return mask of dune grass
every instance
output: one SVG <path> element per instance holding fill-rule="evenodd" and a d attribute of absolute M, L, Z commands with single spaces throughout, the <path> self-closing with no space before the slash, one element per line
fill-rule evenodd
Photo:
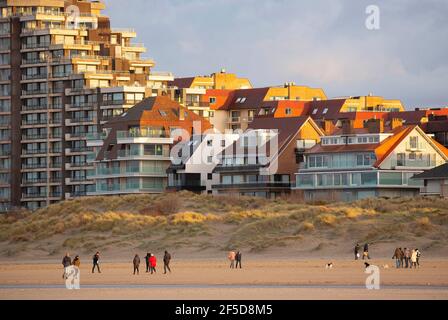
<path fill-rule="evenodd" d="M 392 199 L 368 199 L 350 203 L 308 204 L 288 198 L 272 200 L 244 197 L 215 197 L 184 192 L 155 195 L 136 195 L 109 197 L 88 197 L 66 201 L 32 212 L 21 210 L 0 215 L 0 255 L 11 256 L 16 251 L 34 247 L 45 248 L 54 253 L 60 250 L 79 248 L 89 250 L 119 246 L 145 247 L 150 242 L 153 248 L 168 246 L 179 247 L 215 248 L 225 250 L 232 248 L 244 248 L 259 251 L 272 247 L 297 245 L 311 237 L 319 237 L 321 245 L 314 248 L 319 251 L 335 238 L 350 237 L 355 241 L 381 242 L 419 237 L 429 237 L 435 241 L 443 240 L 448 232 L 448 201 L 441 199 L 414 198 Z M 50 247 L 46 243 L 55 244 Z"/>

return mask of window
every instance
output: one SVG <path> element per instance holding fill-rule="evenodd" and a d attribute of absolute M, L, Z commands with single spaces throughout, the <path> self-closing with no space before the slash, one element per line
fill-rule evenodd
<path fill-rule="evenodd" d="M 207 159 L 207 161 L 210 165 L 213 161 L 213 156 L 208 156 Z"/>
<path fill-rule="evenodd" d="M 213 174 L 212 173 L 208 173 L 207 175 L 207 179 L 210 180 L 214 179 L 213 178 Z"/>
<path fill-rule="evenodd" d="M 323 114 L 327 114 L 328 112 L 328 108 L 326 108 L 323 110 Z"/>
<path fill-rule="evenodd" d="M 244 103 L 247 99 L 248 98 L 245 97 L 241 98 L 240 103 Z"/>
<path fill-rule="evenodd" d="M 144 145 L 144 155 L 149 155 L 162 156 L 163 154 L 163 147 L 162 145 L 146 144 L 148 145 Z"/>
<path fill-rule="evenodd" d="M 221 140 L 221 147 L 225 147 L 226 145 L 226 140 Z"/>
<path fill-rule="evenodd" d="M 318 110 L 317 108 L 313 110 L 312 114 L 315 115 L 317 114 Z"/>
<path fill-rule="evenodd" d="M 207 146 L 211 147 L 212 145 L 213 147 L 213 140 L 207 140 Z"/>
<path fill-rule="evenodd" d="M 410 148 L 413 149 L 417 149 L 418 147 L 418 137 L 416 136 L 412 137 L 410 137 Z"/>
<path fill-rule="evenodd" d="M 167 115 L 165 111 L 161 110 L 159 110 L 159 114 L 160 112 L 161 116 L 166 117 Z"/>
<path fill-rule="evenodd" d="M 209 100 L 210 105 L 211 104 L 215 104 L 216 102 L 216 98 L 214 97 L 210 97 Z"/>
<path fill-rule="evenodd" d="M 292 112 L 291 108 L 286 108 L 285 113 L 287 115 L 291 115 L 292 113 Z"/>
<path fill-rule="evenodd" d="M 415 152 L 411 152 L 409 155 L 409 160 L 414 161 L 417 159 L 417 154 Z"/>

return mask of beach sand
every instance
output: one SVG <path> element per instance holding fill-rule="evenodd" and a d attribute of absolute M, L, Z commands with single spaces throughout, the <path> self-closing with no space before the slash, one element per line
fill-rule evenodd
<path fill-rule="evenodd" d="M 380 267 L 380 290 L 369 290 L 365 288 L 366 275 L 363 261 L 333 260 L 334 268 L 328 271 L 324 266 L 330 261 L 318 260 L 285 260 L 260 257 L 256 259 L 243 261 L 243 270 L 230 270 L 226 260 L 174 260 L 171 265 L 173 274 L 163 275 L 163 265 L 158 265 L 158 273 L 154 275 L 146 274 L 144 262 L 140 267 L 140 275 L 133 276 L 132 262 L 106 261 L 101 262 L 102 274 L 92 274 L 90 260 L 81 262 L 81 290 L 65 290 L 60 261 L 44 261 L 32 264 L 24 262 L 20 263 L 6 261 L 0 262 L 0 299 L 30 299 L 35 300 L 58 299 L 133 299 L 156 300 L 160 299 L 189 300 L 244 300 L 248 299 L 263 300 L 309 300 L 322 299 L 326 300 L 343 299 L 448 299 L 448 260 L 433 260 L 423 261 L 421 269 L 394 269 L 394 260 L 373 260 L 369 262 Z M 388 265 L 389 269 L 384 269 L 383 265 Z"/>

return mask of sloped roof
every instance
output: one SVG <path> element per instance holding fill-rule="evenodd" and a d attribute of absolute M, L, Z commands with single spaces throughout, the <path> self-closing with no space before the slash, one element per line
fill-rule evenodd
<path fill-rule="evenodd" d="M 345 103 L 347 99 L 333 99 L 331 100 L 322 100 L 309 102 L 309 116 L 315 119 L 321 120 L 330 119 L 335 119 L 339 117 L 340 111 L 342 107 Z"/>
<path fill-rule="evenodd" d="M 424 172 L 413 177 L 411 178 L 414 179 L 429 179 L 427 180 L 436 179 L 448 179 L 448 163 L 445 164 L 437 167 L 431 170 L 428 170 Z"/>
<path fill-rule="evenodd" d="M 180 88 L 191 88 L 192 85 L 195 79 L 195 77 L 187 77 L 183 78 L 176 78 L 172 81 L 168 83 L 170 84 L 168 85 L 173 86 Z"/>
<path fill-rule="evenodd" d="M 267 87 L 265 88 L 244 89 L 234 90 L 233 94 L 226 104 L 220 109 L 224 110 L 228 110 L 249 109 L 255 109 L 260 107 L 264 100 L 270 88 Z M 243 99 L 243 102 L 240 100 Z"/>

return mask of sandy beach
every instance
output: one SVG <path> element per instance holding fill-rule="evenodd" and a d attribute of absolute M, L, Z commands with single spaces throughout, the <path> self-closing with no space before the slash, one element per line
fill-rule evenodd
<path fill-rule="evenodd" d="M 362 261 L 333 260 L 334 268 L 330 270 L 325 269 L 326 260 L 283 260 L 271 259 L 257 259 L 244 261 L 243 270 L 230 270 L 226 260 L 177 260 L 172 263 L 173 274 L 163 275 L 163 266 L 158 266 L 158 273 L 154 275 L 146 274 L 142 263 L 140 275 L 133 276 L 131 263 L 119 262 L 102 262 L 102 274 L 91 274 L 91 266 L 88 262 L 81 265 L 81 290 L 66 290 L 62 278 L 62 266 L 55 262 L 44 261 L 36 264 L 4 262 L 0 264 L 0 299 L 29 299 L 33 300 L 60 299 L 124 299 L 163 300 L 168 299 L 211 300 L 220 299 L 243 300 L 247 299 L 266 300 L 362 299 L 448 299 L 448 260 L 435 260 L 425 261 L 420 269 L 394 269 L 392 260 L 372 260 L 371 263 L 381 267 L 381 290 L 366 290 L 365 285 L 366 276 Z M 385 264 L 390 268 L 384 269 Z"/>

